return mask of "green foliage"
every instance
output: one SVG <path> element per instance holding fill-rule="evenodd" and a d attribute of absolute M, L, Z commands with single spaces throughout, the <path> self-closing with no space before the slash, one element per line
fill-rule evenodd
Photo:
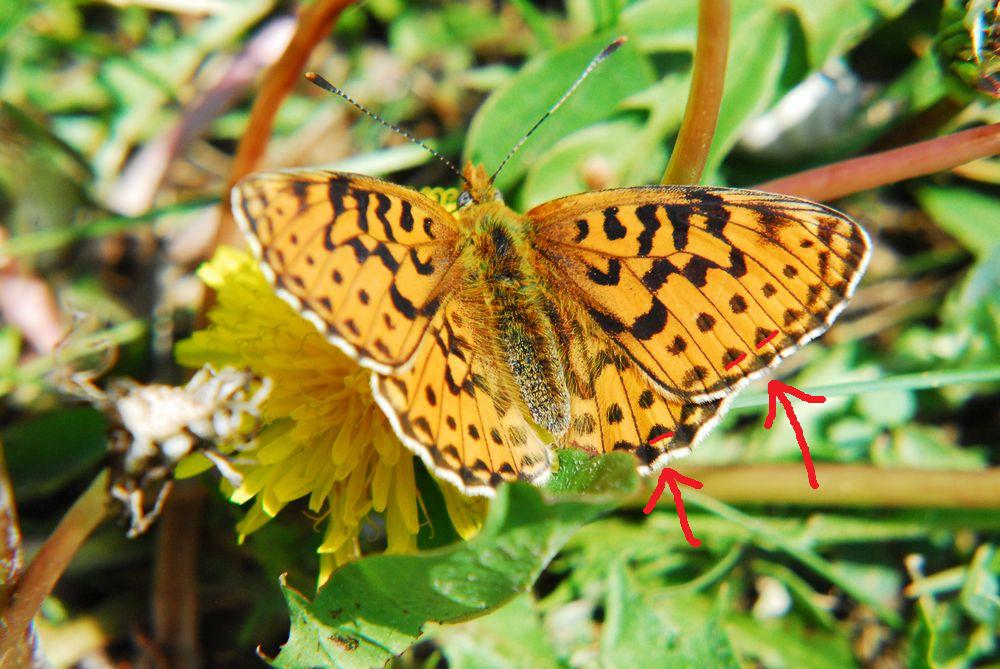
<path fill-rule="evenodd" d="M 471 541 L 416 555 L 379 555 L 365 558 L 336 572 L 311 601 L 287 586 L 282 586 L 291 612 L 292 630 L 288 641 L 274 661 L 277 667 L 343 666 L 365 668 L 384 664 L 415 642 L 428 622 L 448 623 L 483 615 L 526 591 L 563 544 L 583 524 L 613 506 L 597 497 L 546 501 L 541 491 L 524 483 L 503 487 L 491 504 L 489 515 L 480 533 Z M 561 468 L 550 488 L 563 493 L 620 493 L 635 485 L 634 469 L 617 454 L 594 462 L 575 457 L 561 459 Z"/>
<path fill-rule="evenodd" d="M 640 514 L 643 493 L 626 455 L 601 458 L 566 450 L 544 492 L 520 484 L 501 490 L 479 535 L 464 543 L 450 524 L 441 493 L 426 472 L 419 473 L 421 528 L 416 555 L 386 555 L 383 521 L 376 513 L 360 541 L 366 556 L 335 573 L 314 595 L 302 589 L 315 578 L 313 514 L 292 511 L 237 548 L 233 539 L 234 509 L 212 495 L 190 527 L 204 540 L 199 559 L 206 666 L 250 666 L 257 642 L 278 666 L 447 666 L 462 669 L 533 667 L 900 667 L 953 669 L 998 663 L 1000 522 L 996 509 L 819 508 L 811 504 L 726 505 L 710 489 L 684 496 L 700 550 L 685 543 L 668 496 L 651 515 Z M 263 39 L 293 6 L 267 0 L 223 3 L 226 11 L 182 14 L 134 3 L 16 0 L 0 3 L 0 212 L 5 270 L 41 276 L 60 298 L 86 296 L 85 310 L 115 314 L 113 328 L 70 340 L 58 355 L 38 355 L 19 320 L 0 328 L 0 394 L 6 402 L 1 434 L 27 541 L 36 545 L 104 454 L 104 421 L 98 412 L 69 404 L 53 392 L 59 373 L 93 366 L 94 351 L 151 339 L 152 346 L 130 346 L 118 368 L 142 378 L 181 378 L 168 359 L 169 339 L 190 329 L 195 305 L 186 273 L 197 257 L 177 231 L 207 230 L 222 197 L 234 143 L 244 136 L 264 57 L 281 42 Z M 565 3 L 374 0 L 353 6 L 308 65 L 452 158 L 483 162 L 490 171 L 612 38 L 629 38 L 526 143 L 497 179 L 508 202 L 521 209 L 581 190 L 659 182 L 684 114 L 696 37 L 697 0 L 569 0 Z M 834 203 L 860 220 L 875 239 L 875 254 L 860 295 L 832 332 L 781 368 L 796 386 L 829 396 L 823 405 L 795 405 L 817 463 L 933 472 L 994 470 L 1000 462 L 996 406 L 1000 385 L 1000 162 L 995 158 Z M 998 74 L 979 23 L 987 3 L 922 0 L 735 0 L 724 98 L 705 180 L 724 185 L 752 185 L 782 174 L 1000 119 L 1000 105 L 988 93 Z M 265 167 L 313 164 L 380 175 L 413 186 L 456 184 L 423 150 L 388 139 L 388 133 L 303 83 L 279 109 Z M 67 620 L 102 629 L 109 649 L 125 648 L 148 621 L 151 564 L 165 560 L 150 541 L 96 552 L 51 603 Z M 759 386 L 737 399 L 733 412 L 693 455 L 671 466 L 767 466 L 801 461 L 788 426 L 760 429 L 766 397 Z M 47 648 L 73 648 L 70 635 L 47 637 Z M 276 590 L 280 572 L 292 627 Z M 175 146 L 178 129 L 194 129 Z"/>

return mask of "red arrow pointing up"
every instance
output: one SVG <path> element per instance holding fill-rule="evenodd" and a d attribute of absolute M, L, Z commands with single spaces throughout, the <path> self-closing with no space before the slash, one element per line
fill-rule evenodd
<path fill-rule="evenodd" d="M 772 380 L 768 383 L 769 409 L 764 422 L 765 429 L 771 429 L 776 415 L 776 400 L 780 401 L 795 435 L 802 454 L 810 487 L 817 490 L 819 486 L 809 448 L 803 430 L 796 416 L 786 393 L 808 403 L 822 403 L 826 401 L 826 396 L 812 395 L 808 394 L 792 386 L 777 380 Z"/>
<path fill-rule="evenodd" d="M 687 517 L 679 484 L 682 483 L 695 489 L 703 488 L 703 483 L 683 475 L 671 468 L 667 467 L 661 471 L 657 484 L 646 505 L 643 510 L 644 514 L 648 514 L 653 511 L 667 484 L 672 494 L 682 530 L 686 539 L 691 546 L 696 547 L 701 546 L 701 541 L 693 536 Z"/>

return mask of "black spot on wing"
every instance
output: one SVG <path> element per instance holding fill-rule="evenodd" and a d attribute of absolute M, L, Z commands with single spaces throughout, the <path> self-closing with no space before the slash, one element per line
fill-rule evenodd
<path fill-rule="evenodd" d="M 391 273 L 395 274 L 399 268 L 399 263 L 388 249 L 386 245 L 382 244 L 378 244 L 371 254 L 375 255 Z"/>
<path fill-rule="evenodd" d="M 345 244 L 351 248 L 354 252 L 356 259 L 359 263 L 363 263 L 372 253 L 358 237 L 354 237 L 347 240 Z M 328 248 L 335 248 L 331 244 Z M 332 228 L 332 223 L 328 228 L 328 233 L 331 226 Z"/>
<path fill-rule="evenodd" d="M 381 193 L 376 193 L 375 195 L 378 203 L 375 210 L 376 216 L 382 225 L 385 237 L 389 241 L 395 241 L 394 231 L 391 223 L 388 219 L 386 215 L 392 207 L 392 200 L 387 196 Z"/>
<path fill-rule="evenodd" d="M 625 326 L 622 322 L 612 315 L 603 312 L 594 308 L 588 307 L 588 313 L 600 327 L 610 334 L 619 334 L 625 331 Z"/>
<path fill-rule="evenodd" d="M 367 233 L 369 229 L 368 214 L 370 195 L 369 191 L 356 190 L 352 190 L 351 195 L 355 198 L 356 204 L 356 209 L 358 217 L 357 225 L 360 230 Z"/>
<path fill-rule="evenodd" d="M 619 209 L 616 205 L 605 209 L 603 226 L 606 237 L 610 240 L 616 240 L 624 238 L 627 230 L 617 217 Z"/>
<path fill-rule="evenodd" d="M 412 302 L 400 293 L 394 281 L 390 286 L 390 298 L 395 308 L 405 317 L 410 320 L 415 320 L 417 313 L 416 309 Z"/>
<path fill-rule="evenodd" d="M 654 292 L 658 290 L 666 282 L 668 277 L 672 274 L 680 274 L 680 269 L 674 265 L 671 261 L 665 258 L 661 258 L 653 261 L 651 268 L 642 276 L 642 283 L 650 290 Z"/>
<path fill-rule="evenodd" d="M 621 267 L 620 260 L 616 258 L 612 258 L 608 260 L 608 268 L 605 273 L 594 267 L 588 267 L 587 276 L 589 280 L 599 285 L 606 286 L 618 285 L 620 278 L 620 269 Z"/>
<path fill-rule="evenodd" d="M 667 320 L 668 313 L 664 304 L 658 299 L 654 297 L 650 309 L 644 314 L 635 320 L 630 329 L 631 333 L 639 340 L 643 341 L 648 340 L 663 331 Z"/>
<path fill-rule="evenodd" d="M 401 208 L 400 225 L 403 230 L 407 232 L 412 232 L 414 225 L 414 218 L 412 212 L 412 206 L 409 202 L 404 200 L 401 204 Z"/>
<path fill-rule="evenodd" d="M 656 210 L 659 205 L 653 204 L 637 206 L 635 213 L 640 222 L 644 227 L 638 238 L 639 245 L 637 254 L 641 257 L 646 256 L 651 252 L 654 235 L 660 227 L 660 223 L 656 216 Z"/>
<path fill-rule="evenodd" d="M 418 274 L 426 276 L 434 273 L 433 259 L 430 257 L 426 263 L 420 261 L 417 251 L 412 247 L 409 252 L 410 259 Z"/>
<path fill-rule="evenodd" d="M 683 269 L 683 274 L 685 278 L 698 288 L 704 288 L 707 283 L 707 270 L 714 269 L 720 268 L 718 264 L 711 260 L 699 255 L 693 255 Z"/>
<path fill-rule="evenodd" d="M 690 216 L 694 213 L 692 207 L 688 205 L 673 205 L 665 207 L 665 209 L 669 220 L 672 226 L 672 237 L 675 250 L 682 251 L 686 248 L 688 241 L 688 234 L 690 226 Z"/>

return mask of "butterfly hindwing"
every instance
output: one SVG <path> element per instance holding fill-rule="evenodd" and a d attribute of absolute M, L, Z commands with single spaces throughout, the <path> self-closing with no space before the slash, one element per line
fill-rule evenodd
<path fill-rule="evenodd" d="M 481 314 L 455 299 L 446 304 L 431 326 L 424 343 L 415 355 L 412 367 L 406 373 L 389 375 L 373 374 L 372 386 L 376 400 L 405 444 L 424 459 L 429 468 L 467 494 L 490 495 L 495 487 L 505 481 L 525 480 L 540 483 L 549 475 L 552 455 L 550 448 L 524 418 L 524 409 L 516 394 L 517 390 L 493 341 L 487 334 L 473 331 Z"/>
<path fill-rule="evenodd" d="M 849 218 L 820 204 L 760 192 L 706 187 L 644 187 L 593 192 L 563 198 L 540 205 L 529 212 L 539 274 L 552 289 L 568 294 L 584 309 L 589 320 L 613 340 L 660 390 L 683 401 L 705 402 L 727 396 L 825 330 L 845 305 L 862 273 L 868 258 L 868 240 L 863 230 Z"/>
<path fill-rule="evenodd" d="M 557 319 L 572 415 L 569 431 L 563 438 L 563 445 L 597 454 L 616 451 L 629 452 L 636 456 L 639 473 L 646 474 L 659 470 L 671 459 L 685 455 L 720 420 L 728 406 L 728 398 L 699 403 L 687 402 L 664 395 L 606 335 L 593 325 L 588 325 L 589 319 L 582 313 L 574 316 L 572 306 L 567 304 L 559 312 Z"/>
<path fill-rule="evenodd" d="M 405 367 L 449 291 L 458 235 L 455 220 L 442 206 L 414 191 L 367 176 L 315 170 L 256 174 L 241 181 L 233 190 L 233 211 L 261 261 L 262 268 L 283 297 L 314 322 L 329 340 L 361 363 L 377 371 L 388 372 Z"/>

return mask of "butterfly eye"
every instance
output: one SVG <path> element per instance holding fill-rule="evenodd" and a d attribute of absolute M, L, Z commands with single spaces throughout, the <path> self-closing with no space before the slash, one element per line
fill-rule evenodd
<path fill-rule="evenodd" d="M 459 195 L 457 200 L 457 204 L 459 208 L 461 208 L 471 203 L 472 199 L 471 195 L 469 191 L 463 190 Z"/>

